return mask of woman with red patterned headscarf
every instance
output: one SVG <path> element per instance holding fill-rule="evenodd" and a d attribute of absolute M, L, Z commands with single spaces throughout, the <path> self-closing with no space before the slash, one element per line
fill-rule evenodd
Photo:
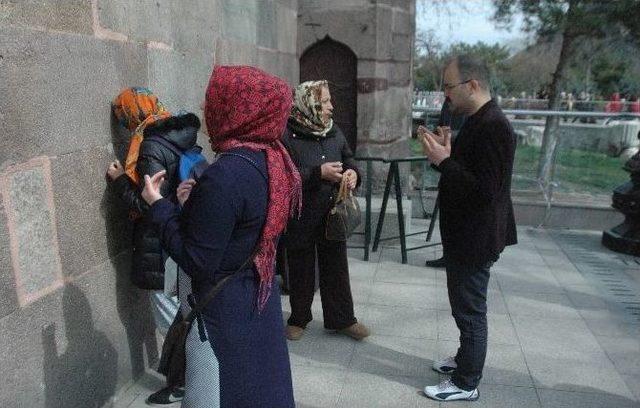
<path fill-rule="evenodd" d="M 292 91 L 284 81 L 255 68 L 243 66 L 216 66 L 206 92 L 205 117 L 211 144 L 219 157 L 204 173 L 192 190 L 180 214 L 172 203 L 159 194 L 163 173 L 145 177 L 143 196 L 151 206 L 150 212 L 160 231 L 164 248 L 191 277 L 196 304 L 223 278 L 232 275 L 218 294 L 206 306 L 191 331 L 209 339 L 219 365 L 218 372 L 210 372 L 211 378 L 193 378 L 213 395 L 219 395 L 219 404 L 214 406 L 239 408 L 244 407 L 285 408 L 294 406 L 289 359 L 284 330 L 278 285 L 274 285 L 274 263 L 277 241 L 291 214 L 300 210 L 301 181 L 299 174 L 280 140 L 292 105 Z"/>

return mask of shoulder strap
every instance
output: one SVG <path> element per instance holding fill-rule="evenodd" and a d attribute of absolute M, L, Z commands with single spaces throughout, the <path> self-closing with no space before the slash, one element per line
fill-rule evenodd
<path fill-rule="evenodd" d="M 254 160 L 242 154 L 238 153 L 227 152 L 223 152 L 223 153 L 218 154 L 218 157 L 223 156 L 234 156 L 242 158 L 250 163 L 268 183 L 268 180 L 259 166 Z"/>
<path fill-rule="evenodd" d="M 228 281 L 234 277 L 240 272 L 244 270 L 253 259 L 257 251 L 255 249 L 251 254 L 236 271 L 222 279 L 214 285 L 201 301 L 196 305 L 184 319 L 185 321 L 192 322 L 198 314 L 200 314 L 206 305 L 212 300 Z"/>
<path fill-rule="evenodd" d="M 144 140 L 150 140 L 159 143 L 170 150 L 175 154 L 180 157 L 184 152 L 181 150 L 175 145 L 161 136 L 154 135 L 144 138 Z"/>

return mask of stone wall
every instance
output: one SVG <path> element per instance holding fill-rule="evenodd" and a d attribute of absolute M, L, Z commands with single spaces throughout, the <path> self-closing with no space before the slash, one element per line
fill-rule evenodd
<path fill-rule="evenodd" d="M 325 1 L 299 0 L 298 49 L 299 56 L 312 45 L 328 36 L 347 45 L 358 57 L 357 75 L 358 79 L 357 118 L 357 154 L 364 156 L 398 157 L 409 155 L 408 140 L 411 130 L 412 75 L 413 42 L 415 30 L 415 0 L 329 0 Z M 376 181 L 382 179 L 387 167 L 377 167 Z"/>
<path fill-rule="evenodd" d="M 297 30 L 297 0 L 138 0 L 4 0 L 0 2 L 0 307 L 0 348 L 4 377 L 0 387 L 0 407 L 81 407 L 110 405 L 117 392 L 142 374 L 145 368 L 156 363 L 158 349 L 147 294 L 129 285 L 130 227 L 124 210 L 106 188 L 104 173 L 108 162 L 125 151 L 126 138 L 112 121 L 109 102 L 124 86 L 149 86 L 171 110 L 186 109 L 201 115 L 199 108 L 213 63 L 257 65 L 294 83 L 298 81 Z"/>

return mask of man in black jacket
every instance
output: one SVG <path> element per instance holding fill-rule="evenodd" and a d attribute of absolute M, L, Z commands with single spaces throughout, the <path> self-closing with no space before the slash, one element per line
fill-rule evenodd
<path fill-rule="evenodd" d="M 453 376 L 437 385 L 425 387 L 424 392 L 429 397 L 440 401 L 461 400 L 476 400 L 479 396 L 477 387 L 481 378 L 487 350 L 487 308 L 486 299 L 490 268 L 506 246 L 517 243 L 515 223 L 510 193 L 516 139 L 512 127 L 496 103 L 491 99 L 489 87 L 489 71 L 484 63 L 472 57 L 463 55 L 455 58 L 447 65 L 444 74 L 445 95 L 450 99 L 452 113 L 465 114 L 467 118 L 452 147 L 449 134 L 441 136 L 422 129 L 419 135 L 426 155 L 441 173 L 439 188 L 441 210 L 440 229 L 446 266 L 448 294 L 453 316 L 460 331 L 460 346 L 456 355 L 434 363 L 433 370 Z"/>
<path fill-rule="evenodd" d="M 445 98 L 440 114 L 437 127 L 443 129 L 440 131 L 451 132 L 452 140 L 456 140 L 455 139 L 465 120 L 465 116 L 461 114 L 452 114 L 449 98 Z M 424 266 L 438 268 L 445 268 L 445 263 L 444 256 L 440 257 L 441 258 L 426 261 Z"/>

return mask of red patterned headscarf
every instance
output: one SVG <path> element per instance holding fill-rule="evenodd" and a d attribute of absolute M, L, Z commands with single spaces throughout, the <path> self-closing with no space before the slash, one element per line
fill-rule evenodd
<path fill-rule="evenodd" d="M 274 272 L 277 239 L 284 229 L 290 217 L 301 209 L 301 179 L 296 167 L 280 140 L 283 134 L 292 104 L 292 90 L 285 81 L 256 68 L 247 66 L 215 66 L 207 89 L 204 115 L 213 150 L 220 152 L 239 147 L 265 151 L 268 171 L 268 199 L 266 220 L 258 243 L 257 252 L 254 260 L 260 279 L 258 302 L 259 311 L 263 309 L 270 295 Z"/>

